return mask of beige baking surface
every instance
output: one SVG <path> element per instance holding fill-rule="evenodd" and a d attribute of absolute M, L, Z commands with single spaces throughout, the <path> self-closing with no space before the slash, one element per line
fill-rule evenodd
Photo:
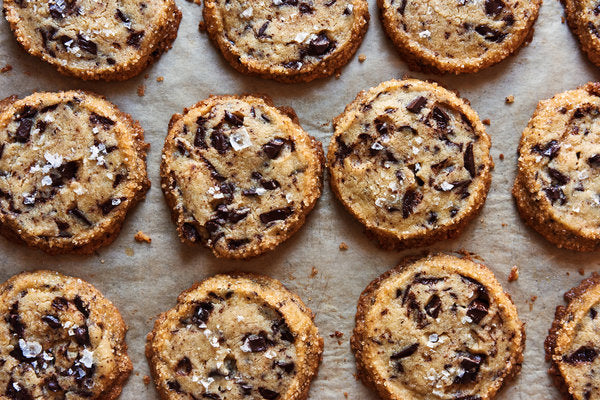
<path fill-rule="evenodd" d="M 52 256 L 0 239 L 0 277 L 2 281 L 20 271 L 46 267 L 87 279 L 118 306 L 130 328 L 127 339 L 135 369 L 123 393 L 122 399 L 157 399 L 153 384 L 145 386 L 142 379 L 148 372 L 142 346 L 157 314 L 174 306 L 177 295 L 196 281 L 214 273 L 238 270 L 260 272 L 273 276 L 298 293 L 316 314 L 316 322 L 325 340 L 325 352 L 318 379 L 313 383 L 310 399 L 345 399 L 374 399 L 378 398 L 353 377 L 355 370 L 349 343 L 358 296 L 370 281 L 416 250 L 401 253 L 381 251 L 364 236 L 361 226 L 335 201 L 328 187 L 302 230 L 272 253 L 247 262 L 217 260 L 203 247 L 190 248 L 180 245 L 159 187 L 158 162 L 170 115 L 212 94 L 259 92 L 271 95 L 277 104 L 294 107 L 304 128 L 327 146 L 331 132 L 331 120 L 362 90 L 407 73 L 407 68 L 383 34 L 373 1 L 371 5 L 371 25 L 359 52 L 368 56 L 363 64 L 355 56 L 339 78 L 292 85 L 245 77 L 233 70 L 197 28 L 202 9 L 195 4 L 177 0 L 184 14 L 175 47 L 147 70 L 148 80 L 142 75 L 122 83 L 89 83 L 61 76 L 54 69 L 25 53 L 16 43 L 4 18 L 0 22 L 0 67 L 10 63 L 14 70 L 0 75 L 0 97 L 16 94 L 22 97 L 32 92 L 80 88 L 99 92 L 140 121 L 151 144 L 148 170 L 153 186 L 146 199 L 129 217 L 120 236 L 112 245 L 91 256 Z M 580 254 L 555 248 L 522 223 L 518 217 L 510 193 L 516 169 L 516 149 L 519 138 L 538 100 L 600 78 L 598 70 L 582 55 L 566 25 L 561 23 L 562 9 L 557 0 L 547 0 L 541 10 L 532 44 L 513 57 L 478 74 L 454 77 L 410 74 L 415 77 L 436 79 L 468 98 L 482 119 L 491 119 L 492 153 L 496 164 L 491 189 L 482 213 L 459 238 L 431 247 L 435 250 L 456 250 L 464 248 L 481 256 L 513 298 L 527 327 L 527 347 L 522 374 L 500 394 L 499 399 L 560 399 L 546 373 L 542 346 L 557 304 L 562 303 L 562 293 L 582 279 L 577 270 L 583 268 L 586 274 L 599 269 L 598 253 Z M 152 244 L 138 244 L 132 237 L 139 228 L 151 236 Z M 520 280 L 508 284 L 507 277 L 512 265 L 520 266 Z M 140 84 L 146 84 L 145 97 L 139 97 L 136 92 Z M 329 335 L 336 331 L 344 332 L 340 343 Z M 515 104 L 505 105 L 504 98 L 514 94 Z M 342 240 L 349 245 L 347 252 L 337 249 Z M 320 272 L 311 278 L 312 265 Z M 538 296 L 532 306 L 530 297 Z M 165 82 L 155 81 L 161 75 Z"/>

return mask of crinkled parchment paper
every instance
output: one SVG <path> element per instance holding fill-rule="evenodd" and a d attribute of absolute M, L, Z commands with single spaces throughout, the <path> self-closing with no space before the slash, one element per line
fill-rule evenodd
<path fill-rule="evenodd" d="M 53 91 L 79 88 L 99 92 L 142 123 L 150 146 L 148 170 L 153 186 L 146 199 L 130 214 L 117 241 L 91 256 L 50 256 L 0 238 L 0 281 L 21 271 L 48 268 L 86 279 L 104 293 L 120 310 L 129 327 L 127 340 L 135 369 L 123 392 L 122 399 L 158 399 L 153 384 L 145 385 L 142 378 L 149 373 L 144 353 L 145 335 L 151 330 L 156 315 L 174 306 L 177 295 L 198 280 L 215 273 L 240 270 L 264 273 L 276 278 L 298 293 L 316 314 L 316 322 L 326 342 L 321 370 L 311 389 L 311 399 L 344 399 L 345 391 L 350 399 L 377 399 L 375 395 L 354 378 L 355 366 L 349 345 L 357 299 L 367 284 L 407 255 L 423 251 L 390 252 L 378 249 L 363 233 L 361 226 L 336 202 L 326 183 L 325 192 L 303 228 L 275 251 L 250 261 L 220 261 L 202 247 L 190 248 L 180 244 L 161 193 L 158 168 L 161 149 L 171 115 L 212 94 L 243 93 L 267 93 L 277 104 L 294 107 L 304 129 L 327 145 L 331 134 L 331 121 L 359 91 L 409 72 L 381 29 L 374 0 L 370 4 L 371 24 L 359 52 L 368 58 L 361 64 L 356 55 L 338 78 L 323 79 L 307 84 L 284 84 L 243 76 L 231 68 L 197 28 L 201 17 L 201 6 L 178 0 L 184 16 L 174 48 L 140 76 L 121 83 L 86 82 L 58 74 L 53 68 L 22 51 L 3 17 L 0 22 L 0 67 L 10 63 L 14 70 L 0 75 L 0 97 L 16 94 L 22 97 L 36 91 Z M 600 270 L 598 254 L 581 254 L 556 248 L 520 222 L 510 192 L 517 165 L 516 148 L 522 131 L 539 100 L 599 78 L 598 69 L 588 62 L 565 24 L 560 22 L 564 11 L 557 0 L 546 0 L 535 27 L 533 41 L 515 56 L 475 75 L 439 76 L 410 73 L 413 77 L 435 79 L 467 98 L 482 119 L 491 119 L 492 154 L 496 163 L 491 189 L 483 211 L 458 239 L 432 245 L 431 250 L 467 250 L 479 254 L 513 298 L 527 329 L 527 346 L 522 373 L 501 392 L 498 399 L 560 399 L 558 392 L 551 384 L 543 354 L 543 341 L 552 320 L 555 306 L 562 303 L 562 294 L 583 278 L 577 270 Z M 152 244 L 139 244 L 132 237 L 140 229 L 151 236 Z M 520 268 L 520 279 L 509 284 L 507 277 L 513 264 Z M 137 96 L 137 87 L 145 84 L 145 97 Z M 504 100 L 508 94 L 516 98 L 509 106 Z M 342 240 L 350 247 L 345 251 L 338 250 Z M 336 331 L 344 333 L 341 339 L 329 336 Z M 313 265 L 319 272 L 311 277 Z"/>

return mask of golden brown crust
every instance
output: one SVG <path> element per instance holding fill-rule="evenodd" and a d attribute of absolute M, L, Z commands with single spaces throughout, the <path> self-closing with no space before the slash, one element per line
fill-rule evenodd
<path fill-rule="evenodd" d="M 299 70 L 291 70 L 287 68 L 272 66 L 266 68 L 259 62 L 251 60 L 245 63 L 240 60 L 240 55 L 236 52 L 234 46 L 223 36 L 223 23 L 218 17 L 216 0 L 206 0 L 204 4 L 203 15 L 205 28 L 211 40 L 231 66 L 241 73 L 288 83 L 309 82 L 315 79 L 328 77 L 332 75 L 349 62 L 359 47 L 368 28 L 370 18 L 367 1 L 361 0 L 353 0 L 354 12 L 357 16 L 352 27 L 351 37 L 343 49 L 308 68 L 303 67 Z"/>
<path fill-rule="evenodd" d="M 113 66 L 97 70 L 88 68 L 82 69 L 75 68 L 67 64 L 63 65 L 60 60 L 35 47 L 31 39 L 20 26 L 22 20 L 15 7 L 16 0 L 5 0 L 4 5 L 5 16 L 18 42 L 28 53 L 42 59 L 55 67 L 61 73 L 68 76 L 73 76 L 85 80 L 121 81 L 129 79 L 139 74 L 151 64 L 158 60 L 162 54 L 169 50 L 177 36 L 182 14 L 174 1 L 169 1 L 168 7 L 156 25 L 160 28 L 151 30 L 153 36 L 150 42 L 154 47 L 146 45 L 139 50 L 140 56 L 128 64 L 117 64 Z"/>
<path fill-rule="evenodd" d="M 116 116 L 129 127 L 131 137 L 137 150 L 137 163 L 136 170 L 131 173 L 139 178 L 131 198 L 127 199 L 125 204 L 114 212 L 113 223 L 109 225 L 105 224 L 95 235 L 89 236 L 83 240 L 69 242 L 61 241 L 56 242 L 51 239 L 44 239 L 29 234 L 21 229 L 16 222 L 0 214 L 0 234 L 8 239 L 18 243 L 39 248 L 49 254 L 62 254 L 66 253 L 77 254 L 91 254 L 99 248 L 110 244 L 117 238 L 126 217 L 130 210 L 143 200 L 151 185 L 147 175 L 146 155 L 149 144 L 144 141 L 144 131 L 138 121 L 133 119 L 130 115 L 122 111 L 114 104 L 106 100 L 104 96 L 82 90 L 53 93 L 58 96 L 66 96 L 74 94 L 84 97 L 88 97 L 105 102 L 105 106 L 115 112 Z M 15 95 L 1 101 L 0 113 L 9 112 L 12 105 L 19 100 Z M 35 93 L 22 100 L 35 96 L 42 96 L 47 93 Z"/>

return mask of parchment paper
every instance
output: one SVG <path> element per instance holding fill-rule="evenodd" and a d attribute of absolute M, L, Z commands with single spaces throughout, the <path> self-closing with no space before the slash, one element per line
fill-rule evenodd
<path fill-rule="evenodd" d="M 146 199 L 129 215 L 117 241 L 91 256 L 51 256 L 0 238 L 0 277 L 2 281 L 21 271 L 48 267 L 89 281 L 118 307 L 129 327 L 127 339 L 135 370 L 124 389 L 121 399 L 158 399 L 153 384 L 145 385 L 142 378 L 149 373 L 144 353 L 145 335 L 151 330 L 156 315 L 174 306 L 177 295 L 198 280 L 216 273 L 238 270 L 258 272 L 273 276 L 298 293 L 316 314 L 316 322 L 325 341 L 325 351 L 318 378 L 313 382 L 310 399 L 345 399 L 377 399 L 376 395 L 354 378 L 354 361 L 349 344 L 358 297 L 367 284 L 386 270 L 396 265 L 403 256 L 423 251 L 392 252 L 380 250 L 364 236 L 361 226 L 339 205 L 326 184 L 324 193 L 303 228 L 275 251 L 250 261 L 221 261 L 201 246 L 190 248 L 179 243 L 160 189 L 158 165 L 170 115 L 212 94 L 260 92 L 271 96 L 276 104 L 294 107 L 304 128 L 327 146 L 331 133 L 331 121 L 358 92 L 386 80 L 403 76 L 408 69 L 382 32 L 374 0 L 370 2 L 371 24 L 359 52 L 368 56 L 363 64 L 355 56 L 339 78 L 321 79 L 308 84 L 284 84 L 243 76 L 231 68 L 197 27 L 201 17 L 201 6 L 177 0 L 184 15 L 173 49 L 143 74 L 126 82 L 105 83 L 66 78 L 19 47 L 3 17 L 0 21 L 0 67 L 10 63 L 14 70 L 0 75 L 0 97 L 16 94 L 22 97 L 36 91 L 53 91 L 79 88 L 99 92 L 141 122 L 151 147 L 148 158 L 148 172 L 153 185 Z M 482 119 L 491 119 L 492 154 L 496 163 L 491 189 L 483 211 L 458 239 L 437 244 L 429 249 L 450 251 L 465 249 L 481 256 L 513 298 L 527 329 L 527 345 L 522 373 L 501 392 L 498 399 L 561 399 L 546 373 L 542 344 L 552 320 L 555 306 L 562 303 L 562 294 L 584 278 L 577 272 L 582 267 L 586 275 L 599 268 L 598 253 L 583 254 L 555 248 L 519 220 L 510 192 L 517 166 L 516 151 L 519 138 L 538 101 L 600 77 L 599 72 L 580 51 L 573 36 L 561 19 L 564 11 L 557 0 L 546 0 L 537 22 L 533 41 L 515 56 L 475 75 L 439 76 L 410 73 L 413 77 L 435 79 L 467 98 Z M 137 244 L 132 237 L 140 229 L 151 236 L 152 244 Z M 520 268 L 519 281 L 509 283 L 506 278 L 513 264 Z M 136 91 L 140 84 L 146 85 L 145 96 L 139 97 Z M 514 94 L 515 104 L 506 105 L 504 98 Z M 335 330 L 344 333 L 341 339 L 329 337 Z M 337 248 L 342 240 L 350 248 L 345 252 Z M 320 272 L 311 278 L 313 265 Z M 158 76 L 165 77 L 162 83 L 155 81 Z"/>

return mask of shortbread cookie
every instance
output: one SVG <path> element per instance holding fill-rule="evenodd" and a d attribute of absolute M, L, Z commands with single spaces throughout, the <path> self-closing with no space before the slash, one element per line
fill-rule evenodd
<path fill-rule="evenodd" d="M 184 111 L 183 115 L 175 114 L 171 120 L 163 152 L 161 168 L 162 186 L 180 237 L 184 243 L 202 243 L 211 249 L 217 257 L 236 258 L 248 258 L 272 249 L 292 235 L 304 222 L 306 216 L 313 207 L 322 190 L 322 165 L 323 157 L 321 144 L 301 129 L 292 110 L 275 108 L 269 100 L 251 96 L 213 96 Z"/>
<path fill-rule="evenodd" d="M 233 67 L 242 73 L 251 74 L 286 82 L 310 81 L 316 78 L 329 76 L 348 62 L 357 50 L 366 32 L 369 19 L 367 0 L 271 0 L 263 2 L 233 0 L 205 0 L 204 5 L 204 17 L 206 29 L 213 41 Z"/>
<path fill-rule="evenodd" d="M 556 95 L 551 99 L 540 102 L 522 136 L 519 146 L 519 167 L 513 190 L 518 208 L 523 220 L 547 239 L 559 247 L 582 251 L 591 251 L 600 247 L 600 141 L 600 83 L 589 83 L 581 88 Z"/>
<path fill-rule="evenodd" d="M 484 0 L 480 1 L 462 0 L 432 0 L 426 1 L 404 0 L 378 0 L 381 18 L 386 32 L 402 55 L 406 58 L 411 68 L 419 70 L 430 70 L 434 72 L 467 73 L 476 72 L 501 61 L 510 55 L 532 38 L 534 25 L 542 0 L 521 1 L 517 0 Z"/>
<path fill-rule="evenodd" d="M 435 84 L 416 80 L 392 80 L 360 93 L 334 121 L 334 134 L 329 145 L 328 160 L 332 189 L 343 204 L 366 228 L 368 233 L 376 239 L 383 248 L 397 249 L 424 245 L 457 235 L 483 205 L 490 185 L 493 163 L 489 155 L 490 139 L 478 117 L 468 104 L 453 93 Z"/>
<path fill-rule="evenodd" d="M 159 316 L 153 331 L 148 335 L 146 353 L 158 392 L 163 400 L 197 399 L 234 400 L 238 399 L 303 400 L 307 398 L 310 384 L 317 372 L 324 344 L 313 321 L 313 314 L 303 303 L 298 296 L 288 291 L 279 281 L 263 276 L 244 274 L 220 275 L 206 279 L 180 295 L 176 307 Z"/>
<path fill-rule="evenodd" d="M 127 346 L 125 342 L 126 327 L 118 310 L 100 292 L 87 282 L 51 271 L 37 271 L 16 275 L 0 286 L 0 360 L 0 398 L 21 400 L 38 399 L 50 400 L 69 399 L 88 399 L 109 400 L 117 398 L 132 369 L 132 365 L 127 355 Z"/>
<path fill-rule="evenodd" d="M 30 54 L 39 57 L 56 67 L 61 73 L 75 76 L 83 79 L 124 80 L 136 75 L 170 48 L 177 35 L 181 14 L 174 0 L 152 0 L 143 2 L 126 0 L 121 1 L 67 0 L 4 0 L 4 13 L 18 41 Z"/>
<path fill-rule="evenodd" d="M 600 383 L 598 376 L 600 365 L 600 349 L 598 345 L 600 338 L 599 328 L 600 296 L 600 275 L 594 273 L 591 277 L 583 281 L 564 295 L 567 306 L 557 306 L 554 321 L 545 342 L 546 359 L 552 363 L 549 372 L 554 379 L 555 383 L 564 394 L 564 399 L 583 400 L 600 400 Z"/>
<path fill-rule="evenodd" d="M 581 47 L 593 63 L 600 67 L 600 9 L 597 1 L 587 0 L 561 0 L 565 8 L 566 19 L 571 30 L 577 38 Z"/>
<path fill-rule="evenodd" d="M 362 294 L 359 301 L 355 330 L 350 342 L 356 358 L 359 377 L 387 400 L 488 400 L 492 399 L 505 381 L 518 373 L 522 363 L 525 338 L 524 326 L 519 320 L 515 306 L 488 268 L 471 260 L 447 255 L 435 255 L 420 259 L 410 259 L 373 281 Z"/>
<path fill-rule="evenodd" d="M 143 141 L 143 131 L 137 122 L 98 95 L 80 91 L 54 93 L 35 93 L 21 100 L 11 97 L 0 103 L 0 233 L 51 253 L 63 253 L 67 252 L 90 253 L 115 239 L 129 210 L 144 196 L 151 183 L 147 180 L 145 159 L 147 146 Z"/>

